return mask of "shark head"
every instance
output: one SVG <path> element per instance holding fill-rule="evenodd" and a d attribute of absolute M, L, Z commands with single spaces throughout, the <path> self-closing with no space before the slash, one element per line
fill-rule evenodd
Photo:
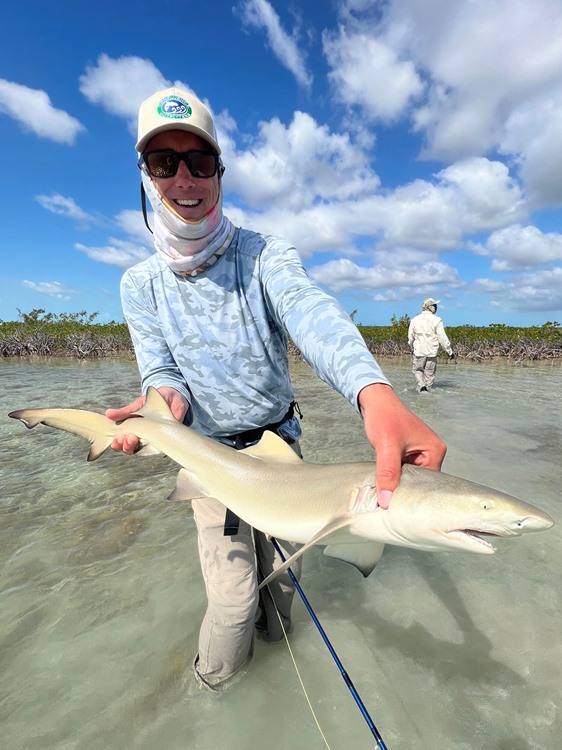
<path fill-rule="evenodd" d="M 397 544 L 433 551 L 445 548 L 469 551 L 478 554 L 494 554 L 495 548 L 489 539 L 495 537 L 516 537 L 528 532 L 546 530 L 554 524 L 553 519 L 543 511 L 512 496 L 460 478 L 404 465 L 401 483 L 392 498 L 386 523 Z M 414 481 L 417 493 L 411 493 Z"/>

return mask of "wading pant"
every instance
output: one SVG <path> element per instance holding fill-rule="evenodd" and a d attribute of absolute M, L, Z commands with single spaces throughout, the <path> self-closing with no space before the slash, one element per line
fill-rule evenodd
<path fill-rule="evenodd" d="M 418 390 L 425 388 L 430 391 L 433 386 L 436 370 L 437 356 L 433 357 L 425 356 L 414 356 L 413 359 L 412 371 L 416 379 Z"/>
<path fill-rule="evenodd" d="M 265 640 L 272 642 L 282 639 L 284 635 L 275 606 L 279 612 L 286 632 L 291 630 L 291 606 L 295 588 L 287 572 L 281 574 L 265 588 L 258 592 L 258 583 L 283 562 L 270 541 L 262 534 L 241 520 L 237 535 L 224 536 L 225 506 L 213 498 L 199 498 L 192 502 L 197 531 L 201 567 L 207 593 L 208 605 L 200 630 L 198 654 L 194 663 L 196 678 L 212 689 L 226 689 L 234 677 L 252 657 L 255 631 Z M 301 546 L 277 540 L 287 559 Z M 301 573 L 300 560 L 290 567 L 298 580 Z M 298 443 L 291 446 L 299 453 Z"/>

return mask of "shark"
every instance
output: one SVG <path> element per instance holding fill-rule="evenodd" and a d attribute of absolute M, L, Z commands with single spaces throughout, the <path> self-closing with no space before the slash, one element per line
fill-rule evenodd
<path fill-rule="evenodd" d="M 456 476 L 407 464 L 403 466 L 400 481 L 387 510 L 377 505 L 373 462 L 313 463 L 301 459 L 287 443 L 274 433 L 266 431 L 258 443 L 242 450 L 236 450 L 202 434 L 176 420 L 163 397 L 155 388 L 148 388 L 145 406 L 125 420 L 115 422 L 96 412 L 64 408 L 37 408 L 12 411 L 9 417 L 19 420 L 30 429 L 41 423 L 85 438 L 91 443 L 87 461 L 96 460 L 109 448 L 114 437 L 122 433 L 138 435 L 141 447 L 135 455 L 164 454 L 181 467 L 170 499 L 187 501 L 207 496 L 216 498 L 251 526 L 272 537 L 288 540 L 300 546 L 297 552 L 260 584 L 266 585 L 314 545 L 324 546 L 324 554 L 355 566 L 366 577 L 376 568 L 386 544 L 428 551 L 451 550 L 490 555 L 497 551 L 489 539 L 494 537 L 509 538 L 553 527 L 554 520 L 540 509 L 508 494 Z"/>

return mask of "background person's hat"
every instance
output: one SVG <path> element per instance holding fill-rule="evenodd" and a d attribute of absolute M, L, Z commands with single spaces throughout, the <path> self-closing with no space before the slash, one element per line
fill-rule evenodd
<path fill-rule="evenodd" d="M 193 95 L 180 89 L 173 87 L 155 93 L 142 102 L 139 110 L 138 121 L 138 141 L 135 149 L 141 154 L 150 139 L 157 134 L 164 131 L 178 129 L 193 133 L 208 142 L 217 154 L 221 153 L 211 112 L 202 102 Z"/>
<path fill-rule="evenodd" d="M 425 299 L 422 304 L 422 309 L 428 309 L 431 307 L 436 306 L 441 302 L 438 300 L 436 300 L 430 297 L 430 298 Z"/>

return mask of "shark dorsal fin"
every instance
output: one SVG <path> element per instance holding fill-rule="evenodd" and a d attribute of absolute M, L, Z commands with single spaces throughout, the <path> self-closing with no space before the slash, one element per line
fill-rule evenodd
<path fill-rule="evenodd" d="M 256 458 L 283 463 L 302 463 L 302 460 L 288 444 L 282 438 L 267 429 L 258 443 L 243 449 L 239 452 Z"/>
<path fill-rule="evenodd" d="M 132 415 L 132 417 L 149 417 L 161 419 L 167 419 L 176 422 L 177 420 L 173 415 L 165 399 L 156 388 L 149 386 L 147 391 L 146 400 L 144 406 Z"/>

